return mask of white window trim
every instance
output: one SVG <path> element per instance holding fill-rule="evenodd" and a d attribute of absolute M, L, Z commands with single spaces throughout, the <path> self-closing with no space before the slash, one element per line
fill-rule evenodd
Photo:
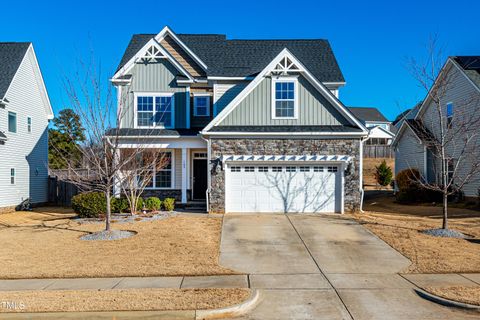
<path fill-rule="evenodd" d="M 211 95 L 208 93 L 194 93 L 193 97 L 194 105 L 194 109 L 193 107 L 194 112 L 194 116 L 199 117 L 209 117 L 210 115 L 210 109 Z M 196 98 L 198 97 L 206 97 L 208 98 L 207 103 L 207 114 L 203 115 L 199 115 L 197 112 L 197 102 Z"/>
<path fill-rule="evenodd" d="M 134 128 L 159 128 L 170 129 L 175 127 L 175 92 L 134 92 Z M 171 117 L 171 122 L 172 122 L 170 126 L 158 125 L 154 122 L 153 126 L 138 126 L 138 105 L 137 107 L 138 101 L 138 97 L 154 97 L 154 101 L 156 97 L 171 97 L 172 104 Z M 155 100 L 154 103 L 153 108 L 153 112 L 155 115 Z"/>
<path fill-rule="evenodd" d="M 271 97 L 272 105 L 271 104 L 272 119 L 276 119 L 280 120 L 284 119 L 289 120 L 293 120 L 298 119 L 298 113 L 299 115 L 298 108 L 298 78 L 295 76 L 286 76 L 282 77 L 272 77 L 271 93 Z M 277 117 L 276 114 L 276 96 L 275 92 L 276 94 L 275 86 L 276 88 L 276 83 L 280 83 L 278 82 L 293 82 L 294 84 L 294 116 L 292 117 Z"/>
<path fill-rule="evenodd" d="M 18 116 L 17 112 L 9 111 L 7 113 L 7 131 L 8 133 L 12 133 L 14 134 L 18 133 Z M 15 131 L 10 131 L 10 122 L 9 117 L 10 119 L 10 114 L 14 114 L 15 116 Z"/>
<path fill-rule="evenodd" d="M 14 168 L 10 168 L 10 185 L 16 185 L 16 169 Z M 12 180 L 12 176 L 14 180 L 13 179 L 13 183 L 11 182 Z M 13 171 L 13 176 L 12 173 L 12 169 Z"/>
<path fill-rule="evenodd" d="M 175 149 L 165 149 L 158 152 L 169 152 L 171 155 L 171 170 L 170 168 L 171 174 L 171 183 L 170 187 L 156 187 L 156 169 L 152 178 L 152 182 L 154 187 L 146 187 L 145 190 L 168 190 L 175 189 Z M 163 171 L 167 171 L 166 169 L 162 169 Z"/>

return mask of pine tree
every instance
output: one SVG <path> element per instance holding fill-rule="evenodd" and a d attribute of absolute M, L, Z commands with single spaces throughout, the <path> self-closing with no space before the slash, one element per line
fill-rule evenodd
<path fill-rule="evenodd" d="M 381 164 L 378 166 L 376 166 L 375 178 L 378 184 L 382 186 L 387 186 L 391 183 L 393 176 L 393 174 L 391 168 L 387 165 L 385 160 L 383 160 Z"/>

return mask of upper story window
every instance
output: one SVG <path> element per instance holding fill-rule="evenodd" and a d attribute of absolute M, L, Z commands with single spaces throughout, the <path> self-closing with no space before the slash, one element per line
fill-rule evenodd
<path fill-rule="evenodd" d="M 273 100 L 272 98 L 273 104 L 273 119 L 293 119 L 297 118 L 297 108 L 298 104 L 297 89 L 297 79 L 290 79 L 274 79 L 273 82 Z"/>
<path fill-rule="evenodd" d="M 30 133 L 32 132 L 32 119 L 31 117 L 27 117 L 27 132 Z"/>
<path fill-rule="evenodd" d="M 173 106 L 174 102 L 174 97 L 172 92 L 167 94 L 149 95 L 140 95 L 136 97 L 137 121 L 137 127 L 156 127 L 158 126 L 172 129 L 174 116 L 173 115 L 174 110 Z"/>
<path fill-rule="evenodd" d="M 195 95 L 194 98 L 194 116 L 201 116 L 203 117 L 210 116 L 210 96 L 208 95 Z"/>
<path fill-rule="evenodd" d="M 16 113 L 12 112 L 8 112 L 8 131 L 14 133 L 18 132 L 17 131 L 17 117 Z"/>
<path fill-rule="evenodd" d="M 452 124 L 453 117 L 454 111 L 454 106 L 452 102 L 448 102 L 446 106 L 446 110 L 447 126 L 450 128 Z"/>
<path fill-rule="evenodd" d="M 10 184 L 13 184 L 11 185 L 15 184 L 15 168 L 11 168 L 10 171 Z"/>

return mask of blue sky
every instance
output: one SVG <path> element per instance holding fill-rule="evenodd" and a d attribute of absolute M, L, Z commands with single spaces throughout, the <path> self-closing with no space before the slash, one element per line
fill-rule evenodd
<path fill-rule="evenodd" d="M 373 106 L 378 108 L 391 120 L 401 111 L 413 105 L 425 95 L 410 75 L 405 66 L 407 57 L 414 57 L 421 60 L 426 57 L 426 45 L 430 36 L 436 33 L 446 55 L 480 55 L 480 28 L 478 24 L 479 1 L 399 1 L 395 3 L 388 1 L 259 1 L 168 1 L 96 1 L 85 0 L 76 2 L 56 1 L 10 1 L 4 7 L 0 31 L 0 41 L 33 41 L 53 106 L 56 112 L 67 105 L 61 81 L 63 75 L 69 75 L 73 70 L 78 57 L 88 57 L 90 47 L 101 63 L 105 76 L 112 74 L 122 55 L 133 33 L 155 33 L 160 31 L 164 25 L 169 25 L 176 33 L 224 33 L 229 38 L 255 39 L 322 38 L 330 41 L 347 83 L 340 93 L 340 99 L 348 106 Z"/>

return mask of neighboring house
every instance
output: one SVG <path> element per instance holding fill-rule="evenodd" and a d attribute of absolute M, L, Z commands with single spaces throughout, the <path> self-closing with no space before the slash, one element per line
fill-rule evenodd
<path fill-rule="evenodd" d="M 405 110 L 398 115 L 392 123 L 392 131 L 398 132 L 402 124 L 405 119 L 414 119 L 418 112 L 422 104 L 422 102 L 418 102 L 413 108 Z"/>
<path fill-rule="evenodd" d="M 47 129 L 49 120 L 53 118 L 53 113 L 32 43 L 12 43 L 0 43 L 0 182 L 0 208 L 8 208 L 16 206 L 29 197 L 32 203 L 47 203 L 48 163 L 48 134 Z"/>
<path fill-rule="evenodd" d="M 429 93 L 422 103 L 418 105 L 397 123 L 399 130 L 396 138 L 393 143 L 395 150 L 395 173 L 412 168 L 418 169 L 426 181 L 433 182 L 439 181 L 440 165 L 429 141 L 438 140 L 439 125 L 440 121 L 437 109 Z M 480 107 L 480 56 L 454 56 L 448 58 L 433 86 L 439 83 L 449 82 L 444 87 L 445 93 L 441 98 L 442 109 L 441 113 L 445 123 L 452 127 L 461 125 L 455 121 L 455 115 L 478 116 L 478 111 Z M 463 187 L 464 194 L 471 197 L 477 196 L 480 185 L 480 181 L 477 177 Z M 455 151 L 447 146 L 448 155 L 452 157 L 448 164 L 449 167 L 455 164 Z M 464 162 L 459 173 L 461 175 L 469 170 L 469 164 Z M 464 145 L 459 134 L 457 140 L 452 142 L 459 146 Z M 447 77 L 448 81 L 444 81 Z"/>
<path fill-rule="evenodd" d="M 392 131 L 392 124 L 377 108 L 367 107 L 349 107 L 350 112 L 354 114 L 367 128 L 369 131 L 369 137 L 367 141 L 366 140 L 366 145 L 390 145 L 396 135 Z"/>
<path fill-rule="evenodd" d="M 118 89 L 121 139 L 120 144 L 125 149 L 143 139 L 153 149 L 166 152 L 172 163 L 157 173 L 145 195 L 174 196 L 180 204 L 192 201 L 207 201 L 209 212 L 340 212 L 358 210 L 361 201 L 362 187 L 362 141 L 368 134 L 367 130 L 338 99 L 338 88 L 346 84 L 327 40 L 228 40 L 224 35 L 176 34 L 166 26 L 159 34 L 142 34 L 133 36 L 111 81 Z"/>

